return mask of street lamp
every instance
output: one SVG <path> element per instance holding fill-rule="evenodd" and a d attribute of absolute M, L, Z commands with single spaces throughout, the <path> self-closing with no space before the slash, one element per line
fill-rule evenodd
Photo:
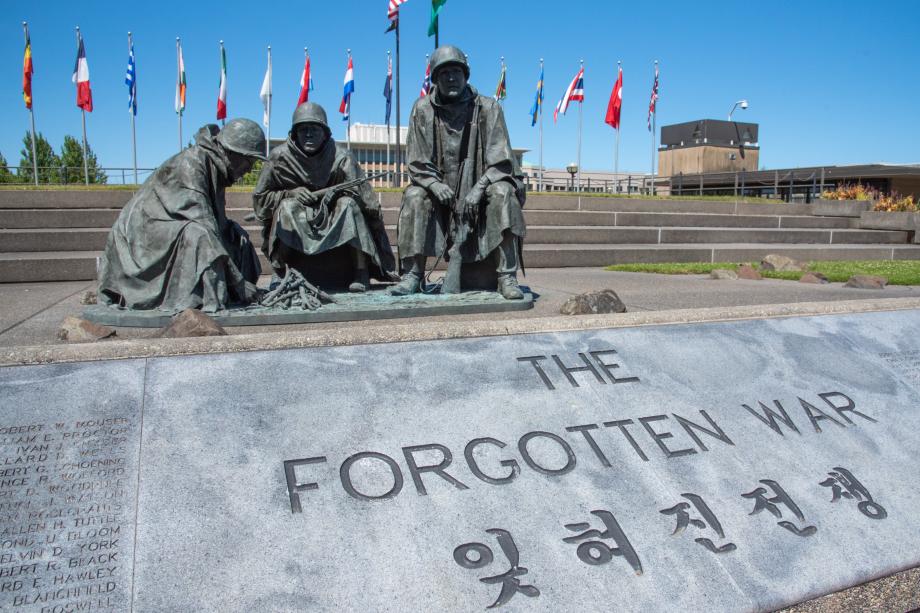
<path fill-rule="evenodd" d="M 571 191 L 575 191 L 575 176 L 578 171 L 578 165 L 573 162 L 566 165 L 566 170 L 570 173 L 571 177 Z"/>
<path fill-rule="evenodd" d="M 749 105 L 747 99 L 743 99 L 736 102 L 735 103 L 728 115 L 728 121 L 732 121 L 732 115 L 736 108 L 740 107 L 742 110 L 746 110 Z"/>

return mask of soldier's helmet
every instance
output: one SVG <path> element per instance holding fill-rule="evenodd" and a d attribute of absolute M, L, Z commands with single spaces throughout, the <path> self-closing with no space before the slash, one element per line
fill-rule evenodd
<path fill-rule="evenodd" d="M 450 64 L 458 64 L 463 70 L 467 79 L 469 79 L 470 73 L 470 68 L 465 54 L 458 47 L 450 45 L 445 45 L 437 48 L 432 55 L 430 59 L 431 65 L 431 78 L 436 81 L 436 76 L 439 69 Z"/>
<path fill-rule="evenodd" d="M 320 125 L 324 128 L 327 138 L 331 136 L 331 130 L 328 124 L 326 113 L 322 106 L 314 102 L 307 102 L 300 104 L 295 110 L 292 119 L 292 132 L 298 124 L 309 123 L 314 123 Z"/>
<path fill-rule="evenodd" d="M 263 130 L 256 122 L 248 119 L 239 118 L 230 120 L 217 135 L 216 139 L 224 148 L 247 157 L 254 157 L 265 161 L 266 140 Z"/>

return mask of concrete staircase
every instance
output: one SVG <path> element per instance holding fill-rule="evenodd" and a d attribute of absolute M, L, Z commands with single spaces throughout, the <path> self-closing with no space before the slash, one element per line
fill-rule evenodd
<path fill-rule="evenodd" d="M 777 253 L 803 260 L 860 259 L 920 259 L 920 246 L 909 244 L 908 232 L 858 229 L 853 218 L 814 216 L 811 205 L 609 198 L 533 195 L 529 199 L 524 213 L 529 227 L 524 259 L 528 267 L 569 267 L 641 262 L 730 262 L 757 261 L 768 253 Z M 0 282 L 87 280 L 95 277 L 95 263 L 103 248 L 109 228 L 132 193 L 128 191 L 0 191 Z M 258 226 L 244 220 L 251 207 L 248 193 L 228 193 L 228 216 L 246 227 L 257 247 L 262 242 Z M 380 193 L 385 222 L 394 244 L 400 193 Z"/>

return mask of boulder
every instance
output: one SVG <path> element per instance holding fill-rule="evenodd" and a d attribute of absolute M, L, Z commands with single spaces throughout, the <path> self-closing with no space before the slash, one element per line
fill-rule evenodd
<path fill-rule="evenodd" d="M 101 325 L 77 317 L 67 316 L 63 321 L 57 334 L 57 338 L 63 341 L 74 342 L 92 342 L 115 336 L 117 331 L 109 327 Z"/>
<path fill-rule="evenodd" d="M 871 275 L 852 275 L 844 285 L 844 287 L 863 289 L 874 289 L 878 290 L 882 289 L 886 286 L 888 281 L 886 277 Z"/>
<path fill-rule="evenodd" d="M 739 279 L 754 280 L 762 280 L 762 275 L 755 269 L 749 264 L 744 264 L 739 267 L 737 271 L 737 275 Z"/>
<path fill-rule="evenodd" d="M 560 309 L 560 313 L 566 315 L 619 313 L 626 312 L 626 306 L 612 289 L 606 289 L 598 291 L 577 295 L 567 300 Z"/>
<path fill-rule="evenodd" d="M 800 283 L 819 284 L 827 284 L 829 281 L 827 277 L 823 274 L 818 272 L 807 272 L 801 276 L 799 280 Z"/>
<path fill-rule="evenodd" d="M 806 269 L 806 265 L 789 257 L 776 254 L 769 254 L 762 259 L 760 267 L 764 270 L 789 271 L 802 271 Z"/>
<path fill-rule="evenodd" d="M 198 337 L 203 336 L 222 336 L 228 334 L 223 328 L 209 316 L 196 309 L 186 309 L 174 317 L 170 323 L 161 330 L 158 336 L 164 338 Z"/>
<path fill-rule="evenodd" d="M 732 270 L 726 269 L 713 269 L 710 274 L 710 278 L 718 280 L 734 280 L 738 279 L 738 273 Z"/>

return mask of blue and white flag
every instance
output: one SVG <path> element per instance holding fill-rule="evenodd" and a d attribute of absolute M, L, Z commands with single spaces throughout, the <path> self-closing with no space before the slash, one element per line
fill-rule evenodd
<path fill-rule="evenodd" d="M 125 83 L 128 87 L 129 93 L 128 107 L 130 112 L 135 116 L 137 112 L 136 79 L 136 67 L 133 43 L 132 41 L 129 51 L 129 57 L 126 72 Z"/>

